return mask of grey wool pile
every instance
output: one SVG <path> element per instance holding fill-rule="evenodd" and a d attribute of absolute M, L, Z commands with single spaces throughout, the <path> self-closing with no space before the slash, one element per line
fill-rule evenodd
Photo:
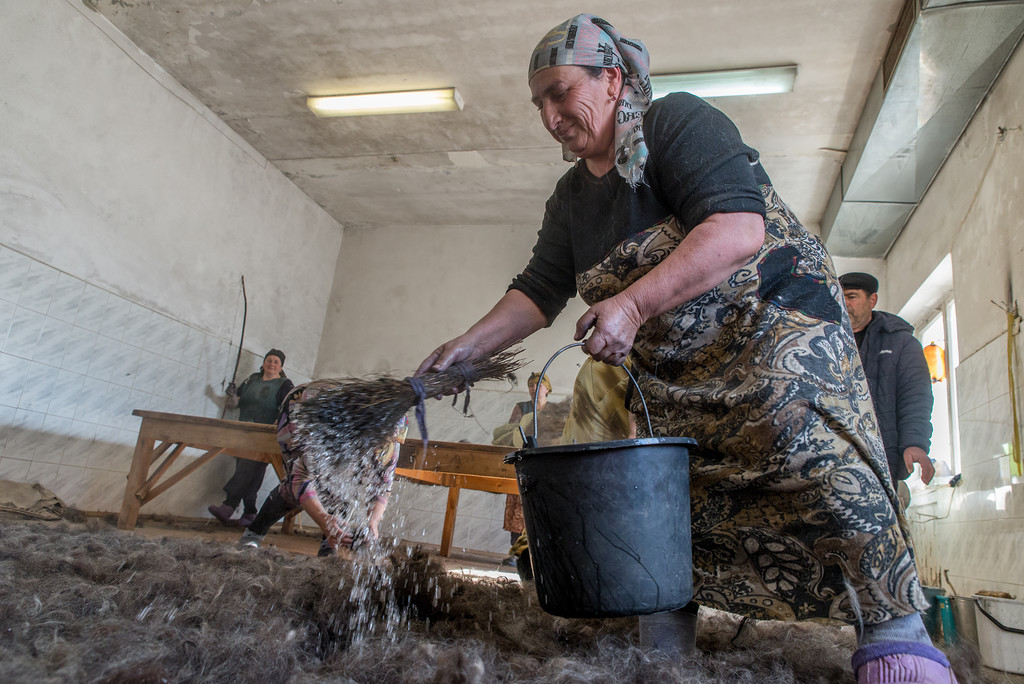
<path fill-rule="evenodd" d="M 532 585 L 509 579 L 476 580 L 449 573 L 422 551 L 399 546 L 384 568 L 371 569 L 390 573 L 394 596 L 386 598 L 371 590 L 357 602 L 349 589 L 367 569 L 350 560 L 289 555 L 272 549 L 238 550 L 231 544 L 202 540 L 148 539 L 117 530 L 104 521 L 45 523 L 0 517 L 0 682 L 21 682 L 357 682 L 361 683 L 624 682 L 853 682 L 849 659 L 855 643 L 850 628 L 748 621 L 727 613 L 701 611 L 697 656 L 684 663 L 673 663 L 637 648 L 637 619 L 569 620 L 549 616 L 538 607 Z M 369 628 L 384 603 L 400 606 L 403 618 L 393 632 Z M 976 661 L 957 660 L 960 682 L 981 682 Z"/>

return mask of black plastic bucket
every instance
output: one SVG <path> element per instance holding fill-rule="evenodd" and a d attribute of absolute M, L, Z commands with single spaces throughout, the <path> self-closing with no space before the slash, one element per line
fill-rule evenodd
<path fill-rule="evenodd" d="M 608 442 L 528 448 L 509 454 L 504 461 L 515 464 L 539 603 L 546 612 L 563 617 L 611 617 L 648 614 L 681 608 L 692 599 L 692 570 L 689 483 L 689 448 L 697 443 L 693 439 L 659 437 Z"/>

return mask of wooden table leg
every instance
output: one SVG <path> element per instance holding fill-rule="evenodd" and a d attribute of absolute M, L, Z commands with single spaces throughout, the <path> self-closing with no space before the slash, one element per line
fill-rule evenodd
<path fill-rule="evenodd" d="M 285 515 L 282 525 L 282 532 L 285 534 L 293 534 L 294 523 L 295 519 L 302 513 L 301 508 L 290 512 Z"/>
<path fill-rule="evenodd" d="M 141 500 L 138 495 L 141 489 L 145 486 L 156 440 L 144 437 L 140 431 L 127 481 L 124 497 L 118 520 L 118 527 L 122 529 L 134 529 L 141 505 Z"/>
<path fill-rule="evenodd" d="M 449 489 L 440 551 L 440 555 L 445 557 L 449 556 L 451 548 L 458 503 L 460 494 L 460 488 L 452 485 Z"/>

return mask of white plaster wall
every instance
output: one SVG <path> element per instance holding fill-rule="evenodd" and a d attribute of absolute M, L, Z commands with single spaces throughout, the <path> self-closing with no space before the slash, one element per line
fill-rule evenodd
<path fill-rule="evenodd" d="M 440 344 L 460 334 L 484 315 L 504 294 L 509 283 L 529 261 L 544 207 L 537 207 L 538 225 L 517 227 L 497 226 L 393 226 L 368 229 L 346 228 L 345 251 L 341 251 L 316 367 L 316 376 L 355 375 L 382 371 L 411 374 L 428 354 Z M 552 326 L 537 332 L 526 341 L 524 358 L 531 361 L 524 373 L 540 368 L 557 349 L 571 342 L 576 322 L 587 308 L 578 297 L 573 299 Z M 548 372 L 555 387 L 571 387 L 583 353 L 573 349 L 560 356 Z"/>
<path fill-rule="evenodd" d="M 342 230 L 339 225 L 111 26 L 102 16 L 71 0 L 42 0 L 30 3 L 0 0 L 0 92 L 0 125 L 4 142 L 0 150 L 0 243 L 90 283 L 225 338 L 237 339 L 241 323 L 240 276 L 245 275 L 249 304 L 245 346 L 256 351 L 277 347 L 287 351 L 289 365 L 309 375 L 314 365 Z"/>
<path fill-rule="evenodd" d="M 1009 591 L 1019 597 L 1024 595 L 1024 572 L 1020 563 L 1024 547 L 1024 479 L 1011 473 L 1009 451 L 1013 430 L 1007 366 L 1007 315 L 992 302 L 1024 301 L 1024 99 L 1024 52 L 1019 47 L 889 254 L 887 271 L 892 310 L 899 310 L 946 253 L 952 253 L 954 290 L 957 313 L 960 360 L 957 375 L 963 482 L 958 488 L 935 487 L 912 502 L 910 513 L 924 581 L 966 594 L 982 589 Z M 1024 340 L 1017 336 L 1015 378 L 1018 417 L 1024 417 L 1024 367 L 1021 363 Z"/>
<path fill-rule="evenodd" d="M 463 332 L 489 310 L 529 259 L 544 208 L 538 207 L 538 225 L 511 228 L 489 226 L 415 227 L 403 226 L 368 230 L 347 228 L 316 369 L 316 377 L 353 376 L 382 371 L 411 375 L 422 359 L 441 343 Z M 471 391 L 472 419 L 451 407 L 450 400 L 428 401 L 428 429 L 432 439 L 489 443 L 492 429 L 507 421 L 514 403 L 528 399 L 524 381 L 531 369 L 539 371 L 554 352 L 572 341 L 575 323 L 587 307 L 576 297 L 551 327 L 538 332 L 526 341 L 524 358 L 534 361 L 520 373 L 521 385 L 513 391 L 503 383 L 481 383 Z M 385 518 L 388 533 L 412 540 L 439 544 L 447 494 L 446 488 L 398 482 Z M 504 553 L 508 550 L 508 534 L 501 529 L 505 495 L 466 491 L 461 494 L 453 541 L 454 546 Z M 574 348 L 558 357 L 547 372 L 553 384 L 552 400 L 560 400 L 571 387 L 584 355 Z M 415 426 L 409 436 L 419 436 Z"/>
<path fill-rule="evenodd" d="M 241 275 L 246 279 L 248 314 L 239 378 L 257 368 L 264 352 L 273 345 L 287 352 L 286 372 L 299 382 L 311 376 L 342 235 L 341 227 L 98 15 L 79 2 L 48 0 L 28 3 L 0 0 L 0 298 L 0 477 L 42 483 L 72 505 L 88 510 L 118 511 L 139 423 L 132 408 L 219 417 L 222 387 L 234 364 L 242 318 Z M 205 505 L 221 501 L 220 488 L 231 472 L 231 459 L 222 456 L 149 505 L 142 512 L 206 515 Z"/>

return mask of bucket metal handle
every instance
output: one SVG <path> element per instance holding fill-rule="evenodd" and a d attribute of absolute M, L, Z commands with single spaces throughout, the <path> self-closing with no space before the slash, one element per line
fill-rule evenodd
<path fill-rule="evenodd" d="M 539 420 L 537 420 L 537 394 L 535 393 L 533 400 L 533 433 L 532 437 L 524 437 L 524 445 L 528 448 L 535 448 L 538 444 L 538 428 Z M 638 383 L 628 368 L 624 365 L 618 366 L 624 370 L 636 388 L 641 400 L 643 406 L 648 427 L 648 434 L 654 435 L 647 405 L 641 389 Z M 546 363 L 543 368 L 540 376 L 542 380 L 546 376 L 546 372 L 551 363 L 563 352 L 574 347 L 582 347 L 586 342 L 574 342 L 563 347 L 554 353 Z M 522 434 L 521 426 L 520 430 Z"/>
<path fill-rule="evenodd" d="M 1003 631 L 1016 634 L 1024 634 L 1024 629 L 1017 628 L 1002 624 L 998 619 L 985 609 L 981 602 L 975 598 L 975 604 L 979 612 L 990 621 Z"/>

